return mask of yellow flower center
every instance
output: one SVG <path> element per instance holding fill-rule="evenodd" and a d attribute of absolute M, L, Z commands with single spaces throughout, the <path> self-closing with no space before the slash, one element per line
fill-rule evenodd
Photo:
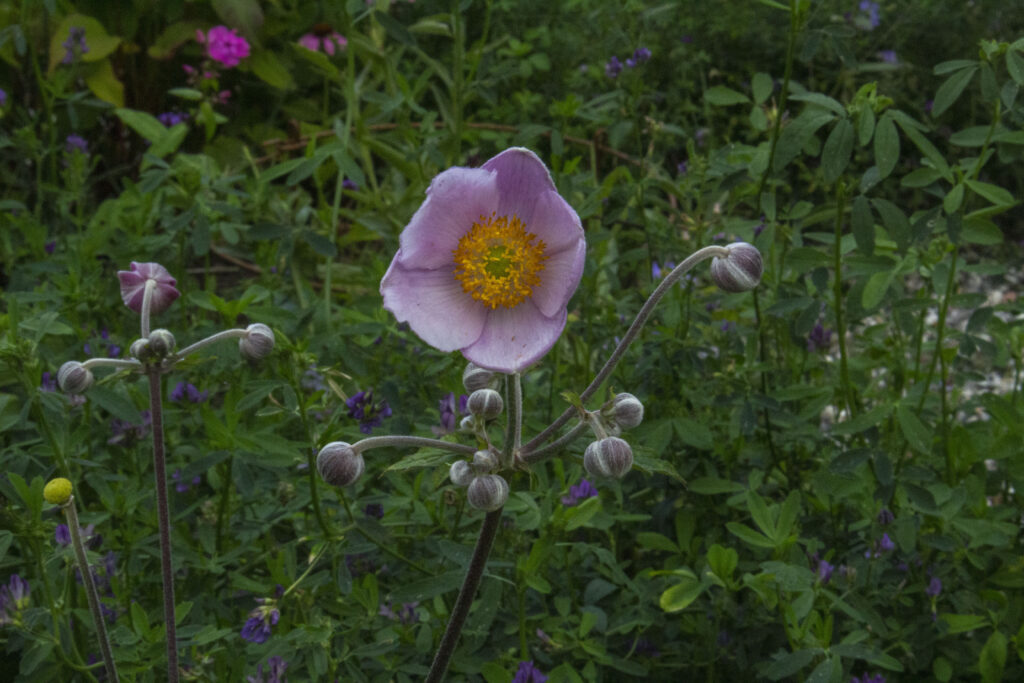
<path fill-rule="evenodd" d="M 459 241 L 458 246 L 453 252 L 455 267 L 454 276 L 462 285 L 463 291 L 493 309 L 499 306 L 513 308 L 530 296 L 540 281 L 538 273 L 544 269 L 546 243 L 527 232 L 522 222 L 514 215 L 510 217 L 492 214 L 489 218 L 483 215 Z"/>

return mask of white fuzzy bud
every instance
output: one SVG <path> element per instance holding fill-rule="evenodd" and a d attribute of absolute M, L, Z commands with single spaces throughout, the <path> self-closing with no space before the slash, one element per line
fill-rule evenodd
<path fill-rule="evenodd" d="M 467 391 L 474 392 L 481 389 L 490 387 L 496 373 L 480 367 L 471 362 L 467 364 L 463 374 L 463 384 Z"/>
<path fill-rule="evenodd" d="M 470 505 L 477 509 L 490 512 L 500 509 L 507 501 L 509 494 L 509 485 L 502 476 L 494 474 L 475 477 L 470 484 L 467 493 L 467 499 Z"/>
<path fill-rule="evenodd" d="M 328 444 L 319 452 L 316 463 L 319 474 L 329 484 L 341 487 L 347 486 L 358 480 L 365 470 L 365 463 L 363 457 L 354 450 L 350 444 L 343 442 L 333 442 Z"/>
<path fill-rule="evenodd" d="M 617 437 L 607 437 L 591 443 L 587 448 L 584 455 L 584 468 L 590 475 L 611 478 L 621 478 L 631 469 L 633 462 L 633 456 L 631 448 L 625 440 Z"/>
<path fill-rule="evenodd" d="M 470 465 L 466 460 L 458 460 L 450 467 L 449 478 L 453 484 L 460 487 L 466 487 L 473 481 L 474 474 Z"/>
<path fill-rule="evenodd" d="M 613 398 L 612 405 L 612 417 L 615 423 L 622 429 L 629 429 L 638 426 L 642 422 L 644 414 L 644 406 L 634 395 L 627 393 L 619 393 Z"/>
<path fill-rule="evenodd" d="M 92 385 L 94 378 L 91 372 L 80 361 L 68 361 L 59 368 L 57 375 L 58 384 L 64 392 L 72 394 L 82 394 Z"/>
<path fill-rule="evenodd" d="M 479 450 L 474 453 L 472 465 L 472 468 L 476 474 L 488 474 L 493 472 L 498 469 L 499 461 L 497 456 L 493 451 L 487 450 Z"/>
<path fill-rule="evenodd" d="M 473 392 L 469 397 L 467 403 L 467 407 L 471 415 L 477 416 L 486 419 L 492 419 L 498 416 L 503 410 L 503 400 L 500 394 L 496 390 L 484 388 Z"/>
<path fill-rule="evenodd" d="M 166 329 L 156 329 L 151 332 L 148 339 L 149 343 L 149 350 L 156 358 L 164 358 L 175 348 L 176 342 L 174 335 Z"/>
<path fill-rule="evenodd" d="M 131 345 L 129 351 L 130 355 L 141 363 L 148 363 L 153 361 L 156 357 L 150 346 L 150 342 L 148 338 L 141 338 L 134 341 Z"/>
<path fill-rule="evenodd" d="M 725 258 L 714 257 L 711 264 L 711 276 L 716 285 L 725 291 L 734 293 L 748 291 L 757 286 L 760 281 L 763 271 L 763 262 L 760 252 L 752 245 L 742 242 L 737 242 L 726 246 L 730 254 Z"/>
<path fill-rule="evenodd" d="M 259 360 L 270 354 L 274 347 L 275 343 L 275 338 L 273 332 L 267 325 L 260 323 L 252 323 L 246 329 L 246 335 L 239 340 L 239 348 L 242 355 L 251 360 Z"/>

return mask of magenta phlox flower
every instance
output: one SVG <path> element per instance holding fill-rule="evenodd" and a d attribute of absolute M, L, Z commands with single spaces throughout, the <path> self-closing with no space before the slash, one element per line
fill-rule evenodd
<path fill-rule="evenodd" d="M 152 293 L 150 313 L 159 313 L 166 309 L 180 296 L 180 292 L 176 289 L 176 279 L 161 265 L 157 263 L 143 263 L 131 262 L 129 271 L 118 271 L 122 298 L 126 306 L 137 313 L 141 313 L 147 280 L 152 280 L 156 283 Z"/>
<path fill-rule="evenodd" d="M 198 30 L 196 35 L 198 42 L 206 45 L 207 55 L 227 68 L 232 68 L 236 66 L 250 54 L 250 45 L 244 37 L 238 35 L 236 29 L 230 29 L 222 25 L 211 28 L 205 34 Z"/>
<path fill-rule="evenodd" d="M 329 31 L 325 33 L 314 31 L 301 36 L 298 41 L 299 45 L 312 51 L 322 51 L 332 57 L 337 51 L 344 50 L 347 46 L 347 39 L 342 35 L 335 31 Z"/>
<path fill-rule="evenodd" d="M 578 286 L 584 265 L 585 239 L 578 215 L 558 193 L 545 165 L 531 150 L 513 147 L 488 160 L 479 168 L 451 168 L 436 176 L 427 191 L 427 198 L 401 234 L 399 249 L 381 283 L 384 306 L 401 322 L 407 322 L 420 338 L 441 351 L 460 350 L 467 359 L 490 371 L 518 373 L 539 360 L 555 343 L 566 325 L 568 302 Z"/>

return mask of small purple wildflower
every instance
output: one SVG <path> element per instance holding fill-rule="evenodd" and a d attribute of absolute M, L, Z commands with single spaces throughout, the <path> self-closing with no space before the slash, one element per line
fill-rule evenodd
<path fill-rule="evenodd" d="M 938 597 L 942 590 L 942 581 L 937 577 L 933 576 L 930 581 L 928 586 L 925 591 L 926 595 L 932 598 Z"/>
<path fill-rule="evenodd" d="M 823 559 L 818 561 L 818 564 L 816 572 L 818 578 L 823 584 L 827 584 L 831 579 L 835 566 Z"/>
<path fill-rule="evenodd" d="M 591 482 L 584 478 L 577 484 L 570 487 L 569 495 L 561 497 L 562 504 L 566 506 L 573 506 L 585 499 L 598 496 L 598 492 Z"/>
<path fill-rule="evenodd" d="M 268 670 L 265 678 L 262 662 L 258 667 L 257 673 L 246 677 L 247 683 L 285 683 L 284 674 L 289 665 L 281 656 L 274 656 L 269 658 L 267 662 Z"/>
<path fill-rule="evenodd" d="M 617 56 L 613 55 L 606 64 L 604 70 L 607 77 L 612 79 L 616 79 L 624 68 Z"/>
<path fill-rule="evenodd" d="M 82 137 L 76 134 L 69 134 L 65 141 L 65 150 L 67 154 L 73 154 L 77 151 L 83 154 L 88 154 L 88 142 Z"/>
<path fill-rule="evenodd" d="M 886 526 L 894 522 L 895 520 L 894 514 L 886 508 L 880 510 L 877 516 L 877 520 L 878 524 L 882 526 Z"/>
<path fill-rule="evenodd" d="M 6 91 L 0 88 L 0 107 L 6 106 L 8 98 Z"/>
<path fill-rule="evenodd" d="M 931 112 L 933 108 L 934 102 L 932 99 L 927 99 L 924 105 L 924 109 L 926 113 L 931 113 Z"/>
<path fill-rule="evenodd" d="M 68 65 L 73 63 L 77 57 L 88 52 L 89 48 L 85 38 L 85 28 L 81 27 L 70 27 L 68 37 L 62 44 L 65 49 L 65 54 L 61 61 L 62 64 Z"/>
<path fill-rule="evenodd" d="M 830 347 L 830 343 L 832 331 L 823 327 L 822 323 L 817 323 L 809 334 L 807 342 L 807 350 L 811 352 L 826 350 Z"/>
<path fill-rule="evenodd" d="M 58 545 L 67 546 L 72 542 L 69 526 L 63 523 L 56 526 L 55 533 L 55 541 Z M 90 542 L 95 532 L 94 524 L 90 524 L 85 527 L 79 527 L 79 532 L 83 542 L 92 547 L 94 544 Z"/>
<path fill-rule="evenodd" d="M 459 396 L 457 402 L 454 392 L 450 392 L 439 401 L 440 424 L 431 428 L 433 432 L 436 436 L 441 436 L 455 432 L 459 424 L 459 418 L 463 415 L 468 414 L 467 409 L 468 396 L 464 394 Z"/>
<path fill-rule="evenodd" d="M 272 627 L 278 623 L 280 614 L 272 602 L 259 599 L 262 604 L 250 612 L 240 634 L 243 639 L 259 644 L 266 642 L 272 634 Z"/>
<path fill-rule="evenodd" d="M 48 255 L 52 255 L 56 251 L 57 241 L 55 240 L 50 240 L 44 245 L 44 249 Z"/>
<path fill-rule="evenodd" d="M 56 377 L 48 371 L 43 371 L 41 379 L 40 390 L 46 392 L 56 392 L 58 387 Z"/>
<path fill-rule="evenodd" d="M 666 274 L 672 271 L 677 266 L 672 260 L 665 263 L 664 269 L 660 266 L 658 262 L 654 261 L 652 264 L 651 274 L 652 272 L 652 280 L 658 280 L 662 278 L 663 274 Z"/>
<path fill-rule="evenodd" d="M 548 676 L 544 675 L 534 664 L 532 660 L 528 661 L 521 661 L 514 677 L 511 683 L 546 683 Z"/>
<path fill-rule="evenodd" d="M 305 390 L 311 392 L 326 390 L 327 386 L 324 380 L 324 376 L 316 370 L 315 365 L 311 365 L 305 372 L 300 382 L 300 386 Z"/>
<path fill-rule="evenodd" d="M 753 235 L 755 238 L 759 236 L 763 232 L 766 227 L 766 217 L 763 213 L 760 218 L 760 222 L 754 227 L 753 231 Z"/>
<path fill-rule="evenodd" d="M 157 118 L 165 127 L 170 128 L 178 124 L 187 122 L 189 120 L 189 116 L 187 113 L 170 111 L 159 114 Z"/>
<path fill-rule="evenodd" d="M 209 392 L 205 391 L 200 392 L 193 384 L 182 381 L 175 386 L 169 395 L 169 400 L 173 402 L 180 402 L 186 399 L 193 404 L 201 403 L 207 400 Z"/>
<path fill-rule="evenodd" d="M 344 557 L 345 563 L 350 575 L 354 577 L 358 577 L 372 572 L 376 569 L 375 565 L 370 556 L 364 553 L 350 554 Z"/>
<path fill-rule="evenodd" d="M 383 400 L 375 404 L 373 400 L 373 389 L 365 391 L 361 391 L 346 400 L 346 404 L 349 409 L 348 415 L 360 422 L 360 431 L 365 434 L 370 434 L 375 427 L 382 426 L 384 418 L 390 417 L 393 413 L 387 401 Z"/>
<path fill-rule="evenodd" d="M 894 550 L 896 546 L 887 533 L 883 533 L 879 546 L 882 551 L 887 552 Z"/>
<path fill-rule="evenodd" d="M 364 511 L 364 515 L 369 518 L 382 519 L 384 515 L 384 509 L 382 503 L 370 503 L 365 506 Z"/>
<path fill-rule="evenodd" d="M 11 574 L 7 585 L 0 586 L 0 625 L 16 622 L 21 611 L 27 606 L 31 589 L 29 583 L 16 574 Z"/>
<path fill-rule="evenodd" d="M 184 480 L 180 469 L 176 469 L 171 477 L 175 484 L 175 488 L 178 493 L 184 493 L 189 491 L 194 486 L 198 486 L 201 482 L 201 477 L 198 475 L 194 476 L 190 481 Z"/>
<path fill-rule="evenodd" d="M 677 173 L 682 176 L 687 175 L 689 168 L 687 160 L 682 160 L 677 165 Z"/>
<path fill-rule="evenodd" d="M 397 612 L 394 611 L 390 602 L 382 603 L 379 610 L 379 615 L 398 621 L 404 625 L 416 624 L 419 620 L 419 616 L 416 610 L 420 602 L 416 601 L 415 602 L 403 603 Z"/>
<path fill-rule="evenodd" d="M 347 190 L 353 191 L 357 191 L 359 188 L 358 184 L 352 180 L 348 178 L 344 178 L 342 183 L 342 187 Z"/>
<path fill-rule="evenodd" d="M 108 439 L 107 443 L 112 445 L 127 442 L 145 437 L 151 427 L 152 419 L 149 411 L 142 411 L 140 414 L 142 418 L 142 424 L 135 424 L 122 420 L 116 418 L 111 421 L 111 428 L 112 436 Z"/>
<path fill-rule="evenodd" d="M 639 64 L 650 60 L 652 53 L 647 47 L 639 47 L 633 52 L 632 59 L 635 64 Z"/>
<path fill-rule="evenodd" d="M 880 8 L 879 3 L 872 0 L 862 0 L 859 4 L 859 9 L 861 13 L 857 18 L 857 22 L 859 27 L 869 31 L 877 28 L 880 24 Z"/>
<path fill-rule="evenodd" d="M 897 54 L 894 50 L 889 49 L 887 50 L 882 50 L 877 52 L 876 55 L 880 60 L 886 63 L 895 65 L 899 63 L 899 60 Z"/>

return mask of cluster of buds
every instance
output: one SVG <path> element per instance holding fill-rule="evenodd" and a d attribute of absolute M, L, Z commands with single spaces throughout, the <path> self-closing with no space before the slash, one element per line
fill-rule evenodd
<path fill-rule="evenodd" d="M 583 461 L 585 470 L 592 476 L 610 478 L 621 478 L 631 470 L 633 462 L 633 455 L 629 443 L 618 436 L 623 431 L 637 426 L 643 421 L 644 409 L 643 405 L 634 395 L 627 393 L 618 393 L 598 411 L 587 414 L 597 439 L 589 444 L 585 451 Z"/>
<path fill-rule="evenodd" d="M 138 339 L 131 344 L 129 351 L 131 356 L 143 364 L 160 364 L 170 356 L 176 347 L 176 341 L 172 333 L 165 329 L 157 329 L 150 332 L 149 336 Z"/>
<path fill-rule="evenodd" d="M 498 454 L 492 449 L 475 451 L 472 461 L 458 460 L 450 467 L 449 478 L 456 486 L 467 487 L 467 499 L 472 507 L 489 512 L 499 509 L 505 505 L 509 495 L 509 485 L 501 475 L 495 473 L 499 468 Z"/>

